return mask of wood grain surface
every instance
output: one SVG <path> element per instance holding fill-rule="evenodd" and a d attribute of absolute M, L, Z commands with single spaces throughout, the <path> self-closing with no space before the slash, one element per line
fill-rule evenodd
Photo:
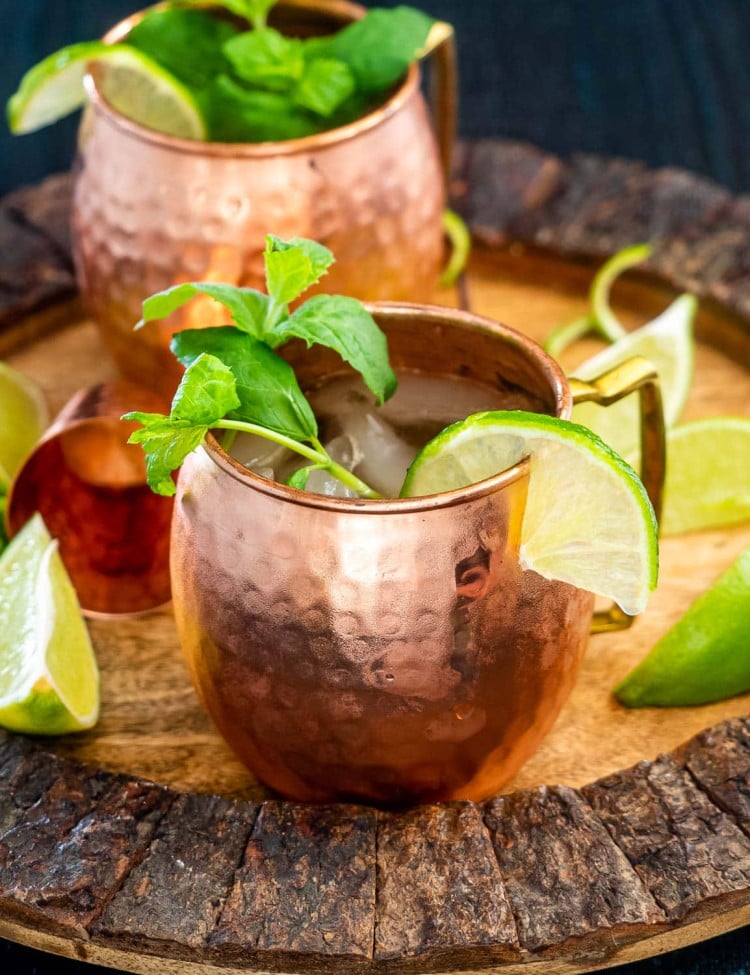
<path fill-rule="evenodd" d="M 42 753 L 20 737 L 0 740 L 0 935 L 60 953 L 138 972 L 310 971 L 424 972 L 515 971 L 531 962 L 550 971 L 581 971 L 640 958 L 750 922 L 750 726 L 747 695 L 702 708 L 628 711 L 614 702 L 610 689 L 749 543 L 750 527 L 664 539 L 660 585 L 644 615 L 628 631 L 592 638 L 577 686 L 552 733 L 503 794 L 483 805 L 461 803 L 386 814 L 356 807 L 301 807 L 275 801 L 238 763 L 210 725 L 191 688 L 169 610 L 140 619 L 89 623 L 102 673 L 102 719 L 91 732 L 41 743 Z M 715 250 L 697 243 L 723 231 L 716 214 L 736 220 L 734 233 L 744 240 L 742 204 L 711 185 L 590 158 L 566 165 L 526 146 L 470 146 L 456 167 L 474 229 L 494 248 L 477 247 L 467 282 L 473 307 L 541 340 L 552 327 L 582 313 L 593 265 L 537 249 L 539 243 L 584 258 L 642 238 L 659 214 L 663 233 L 649 275 L 631 275 L 615 287 L 614 300 L 626 323 L 634 327 L 661 311 L 677 292 L 655 276 L 670 276 L 680 245 L 703 269 L 696 376 L 685 416 L 750 415 L 750 343 L 739 255 L 717 270 Z M 67 327 L 51 329 L 43 289 L 34 314 L 0 320 L 10 362 L 39 380 L 55 412 L 77 388 L 114 375 L 95 328 L 73 303 L 53 306 Z M 637 208 L 634 188 L 666 202 L 662 211 Z M 571 351 L 567 368 L 596 348 L 588 343 Z M 506 181 L 477 176 L 480 164 Z M 64 247 L 64 241 L 49 230 L 49 248 Z M 24 212 L 40 217 L 31 196 Z M 731 302 L 721 291 L 737 281 Z M 619 229 L 632 211 L 630 231 Z"/>

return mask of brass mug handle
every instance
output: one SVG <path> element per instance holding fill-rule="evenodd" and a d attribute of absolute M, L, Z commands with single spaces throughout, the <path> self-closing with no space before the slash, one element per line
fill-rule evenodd
<path fill-rule="evenodd" d="M 636 390 L 639 394 L 640 418 L 640 476 L 656 514 L 657 524 L 660 519 L 666 464 L 665 430 L 660 387 L 655 367 L 645 358 L 637 356 L 627 360 L 593 380 L 587 382 L 574 378 L 568 380 L 574 403 L 593 402 L 605 407 L 622 399 Z M 632 624 L 634 617 L 626 614 L 614 603 L 609 609 L 595 612 L 591 628 L 593 633 L 625 629 Z"/>
<path fill-rule="evenodd" d="M 446 191 L 448 192 L 450 184 L 452 158 L 456 139 L 458 106 L 458 75 L 456 42 L 453 27 L 446 22 L 441 21 L 434 24 L 427 41 L 426 49 L 429 53 L 431 61 L 430 84 L 430 103 Z"/>

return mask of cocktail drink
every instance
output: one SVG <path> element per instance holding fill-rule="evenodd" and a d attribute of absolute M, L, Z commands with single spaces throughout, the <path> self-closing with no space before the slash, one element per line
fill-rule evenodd
<path fill-rule="evenodd" d="M 591 624 L 592 594 L 521 571 L 518 554 L 528 475 L 526 464 L 467 490 L 428 498 L 361 502 L 294 490 L 247 471 L 211 439 L 206 450 L 190 455 L 180 475 L 172 542 L 174 605 L 181 639 L 198 692 L 221 733 L 255 774 L 282 794 L 304 800 L 362 798 L 388 803 L 489 795 L 515 772 L 549 729 L 572 688 Z M 416 376 L 440 377 L 429 412 L 407 409 L 398 435 L 375 413 L 347 417 L 347 395 L 329 420 L 331 431 L 380 425 L 379 453 L 347 433 L 349 452 L 363 451 L 365 469 L 378 468 L 385 453 L 405 452 L 396 468 L 417 451 L 408 431 L 421 426 L 420 438 L 476 409 L 520 407 L 566 415 L 571 401 L 563 376 L 529 342 L 519 346 L 507 330 L 449 311 L 396 308 L 375 315 L 388 336 L 392 362 Z M 303 387 L 341 370 L 341 364 L 314 348 L 300 376 Z M 400 370 L 401 389 L 388 404 L 399 411 L 399 397 L 423 392 L 424 379 L 406 380 Z M 384 488 L 399 478 L 393 469 L 380 479 Z M 337 391 L 323 384 L 315 403 Z M 446 399 L 458 387 L 458 403 Z"/>
<path fill-rule="evenodd" d="M 527 522 L 539 517 L 540 478 L 547 477 L 546 506 L 566 520 L 565 506 L 581 507 L 589 482 L 573 483 L 562 442 L 555 445 L 551 470 L 540 473 L 522 435 L 525 423 L 581 438 L 581 428 L 567 424 L 574 396 L 559 366 L 534 343 L 511 329 L 468 313 L 428 306 L 385 304 L 364 307 L 352 299 L 319 295 L 296 305 L 300 291 L 323 273 L 333 257 L 317 244 L 269 237 L 265 252 L 268 295 L 208 283 L 179 286 L 144 303 L 146 323 L 207 294 L 231 310 L 235 326 L 182 331 L 171 345 L 186 370 L 169 414 L 126 414 L 143 425 L 131 439 L 144 444 L 151 486 L 165 495 L 176 492 L 171 474 L 180 464 L 171 547 L 173 600 L 180 638 L 197 692 L 224 737 L 258 778 L 286 796 L 303 800 L 364 798 L 386 804 L 487 796 L 511 776 L 543 738 L 571 690 L 591 625 L 596 577 L 579 567 L 571 576 L 536 570 Z M 604 559 L 624 540 L 623 566 L 643 538 L 656 539 L 643 487 L 628 467 L 624 475 L 641 511 L 627 528 L 607 525 Z M 604 508 L 619 511 L 607 468 L 624 464 L 597 441 L 596 464 L 604 463 Z M 561 547 L 585 563 L 587 525 Z M 653 383 L 648 368 L 635 380 L 620 369 L 621 392 Z M 654 581 L 652 573 L 635 595 L 620 602 L 635 613 Z M 502 444 L 487 435 L 487 423 L 505 422 Z M 456 430 L 470 453 L 450 447 Z"/>
<path fill-rule="evenodd" d="M 311 62 L 292 52 L 264 51 L 262 89 L 248 95 L 237 72 L 260 74 L 244 49 L 228 48 L 239 68 L 232 71 L 218 43 L 227 36 L 220 30 L 215 51 L 196 35 L 197 54 L 175 68 L 193 78 L 221 59 L 205 89 L 188 88 L 179 104 L 194 104 L 204 134 L 192 137 L 151 128 L 126 115 L 116 81 L 130 72 L 133 50 L 125 51 L 123 63 L 95 62 L 86 80 L 89 102 L 80 128 L 72 220 L 75 259 L 82 296 L 123 376 L 148 387 L 172 394 L 180 375 L 167 346 L 174 330 L 208 320 L 207 309 L 188 308 L 157 327 L 134 335 L 132 329 L 144 297 L 181 281 L 211 280 L 256 287 L 262 282 L 264 234 L 270 229 L 285 237 L 304 236 L 324 241 L 341 256 L 324 289 L 368 300 L 430 300 L 443 264 L 442 214 L 445 204 L 445 172 L 450 155 L 455 109 L 455 77 L 450 37 L 436 55 L 441 96 L 434 112 L 441 145 L 436 138 L 420 88 L 420 67 L 414 60 L 393 85 L 377 96 L 351 95 L 335 112 L 319 102 L 342 77 L 329 73 L 311 93 L 306 72 L 289 95 L 279 89 L 296 64 L 337 65 L 351 77 L 348 67 L 329 53 Z M 345 0 L 282 0 L 270 13 L 270 24 L 292 38 L 329 35 L 366 14 L 365 8 Z M 183 17 L 198 17 L 223 25 L 235 46 L 241 22 L 208 5 L 206 9 L 166 11 Z M 104 38 L 108 45 L 122 45 L 144 25 L 143 11 L 114 26 Z M 159 56 L 159 45 L 141 31 L 137 59 Z M 372 65 L 386 65 L 390 53 L 385 51 Z M 222 96 L 218 109 L 206 93 Z"/>

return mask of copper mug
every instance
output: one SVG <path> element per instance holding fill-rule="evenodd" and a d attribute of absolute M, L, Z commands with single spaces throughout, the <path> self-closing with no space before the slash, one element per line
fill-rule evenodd
<path fill-rule="evenodd" d="M 180 637 L 195 687 L 218 729 L 254 774 L 284 796 L 303 801 L 362 799 L 388 805 L 462 798 L 480 800 L 496 792 L 537 748 L 572 689 L 592 624 L 593 594 L 521 569 L 518 555 L 528 478 L 528 462 L 465 489 L 423 498 L 369 501 L 323 497 L 263 479 L 240 465 L 210 436 L 182 467 L 173 521 L 171 558 L 174 608 Z M 493 388 L 525 391 L 523 405 L 567 419 L 575 398 L 607 403 L 640 388 L 644 434 L 643 478 L 657 509 L 664 475 L 663 421 L 655 371 L 645 360 L 635 359 L 592 384 L 576 383 L 575 395 L 559 366 L 534 342 L 510 329 L 466 312 L 430 307 L 387 304 L 370 306 L 388 337 L 393 367 L 468 378 Z M 305 389 L 342 370 L 331 351 L 315 347 L 292 360 Z M 594 616 L 594 629 L 624 626 L 631 620 L 615 610 Z"/>
<path fill-rule="evenodd" d="M 329 246 L 338 259 L 318 289 L 368 300 L 430 300 L 437 284 L 443 257 L 442 213 L 445 203 L 445 179 L 455 128 L 455 58 L 452 37 L 447 37 L 435 52 L 435 137 L 420 89 L 420 68 L 413 64 L 403 82 L 382 105 L 355 122 L 321 134 L 287 141 L 252 144 L 207 143 L 175 138 L 142 127 L 114 111 L 103 98 L 92 75 L 86 79 L 90 101 L 80 128 L 72 217 L 74 255 L 82 297 L 121 373 L 135 382 L 172 394 L 181 372 L 167 348 L 172 334 L 180 328 L 222 324 L 225 312 L 208 299 L 198 301 L 164 321 L 134 333 L 144 297 L 180 282 L 205 279 L 264 289 L 263 251 L 265 234 L 314 238 Z M 285 0 L 272 12 L 278 27 L 298 34 L 327 33 L 365 14 L 365 8 L 342 0 Z M 123 40 L 143 12 L 119 23 L 104 37 L 109 43 Z"/>
<path fill-rule="evenodd" d="M 10 535 L 16 534 L 36 511 L 41 514 L 52 536 L 58 540 L 62 558 L 76 590 L 84 614 L 93 617 L 139 615 L 153 610 L 170 601 L 169 542 L 172 499 L 155 495 L 147 485 L 145 460 L 141 447 L 127 444 L 128 435 L 140 425 L 121 421 L 120 416 L 130 408 L 163 413 L 170 407 L 160 396 L 126 381 L 101 383 L 78 392 L 67 403 L 19 469 L 12 483 L 5 516 Z"/>

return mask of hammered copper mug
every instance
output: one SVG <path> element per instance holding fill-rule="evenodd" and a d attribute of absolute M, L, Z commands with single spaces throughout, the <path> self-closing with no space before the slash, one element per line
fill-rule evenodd
<path fill-rule="evenodd" d="M 368 300 L 430 300 L 437 284 L 443 258 L 442 212 L 445 204 L 445 179 L 455 128 L 455 58 L 451 35 L 435 51 L 435 136 L 420 88 L 420 67 L 414 63 L 401 84 L 380 106 L 353 123 L 316 135 L 280 142 L 249 144 L 206 143 L 172 137 L 143 127 L 122 116 L 106 103 L 91 75 L 86 80 L 90 101 L 80 128 L 72 217 L 73 243 L 79 285 L 85 304 L 122 374 L 137 383 L 172 394 L 181 372 L 167 346 L 178 328 L 223 324 L 225 312 L 208 299 L 199 300 L 167 319 L 134 333 L 144 297 L 183 281 L 210 280 L 264 289 L 263 251 L 266 233 L 314 238 L 329 246 L 338 259 L 318 289 Z M 298 34 L 328 33 L 365 14 L 365 7 L 342 0 L 283 0 L 271 14 L 279 28 Z M 138 13 L 117 25 L 104 37 L 107 42 L 122 41 L 143 13 Z"/>
<path fill-rule="evenodd" d="M 255 775 L 284 796 L 303 801 L 363 799 L 389 805 L 460 798 L 479 800 L 498 790 L 541 743 L 572 689 L 592 624 L 593 595 L 520 568 L 519 546 L 529 473 L 526 461 L 494 477 L 461 490 L 420 498 L 376 501 L 338 499 L 305 492 L 260 477 L 240 465 L 209 435 L 204 445 L 186 459 L 179 481 L 172 532 L 172 576 L 174 607 L 181 641 L 196 689 L 218 729 Z M 388 337 L 393 368 L 464 377 L 505 393 L 524 408 L 568 418 L 575 397 L 560 367 L 534 342 L 508 328 L 463 311 L 385 304 L 370 306 Z M 576 385 L 576 397 L 608 402 L 640 388 L 644 426 L 644 481 L 658 510 L 664 467 L 663 425 L 655 371 L 645 360 L 634 360 L 596 382 Z M 304 389 L 343 369 L 333 352 L 315 347 L 292 358 Z M 628 624 L 624 615 L 607 611 L 595 619 L 597 629 Z"/>
<path fill-rule="evenodd" d="M 74 585 L 84 614 L 93 617 L 143 614 L 162 606 L 170 600 L 169 537 L 173 499 L 155 495 L 147 485 L 144 451 L 126 441 L 139 424 L 119 419 L 129 408 L 161 413 L 169 409 L 169 401 L 128 381 L 103 382 L 78 392 L 68 401 L 22 465 L 11 484 L 5 516 L 10 535 L 16 534 L 37 511 L 41 514 L 51 535 L 58 540 L 61 556 Z"/>

